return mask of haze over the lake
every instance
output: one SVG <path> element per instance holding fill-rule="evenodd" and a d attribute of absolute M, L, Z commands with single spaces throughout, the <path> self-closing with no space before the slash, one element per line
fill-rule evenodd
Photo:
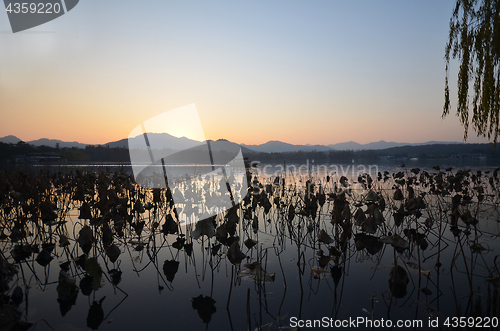
<path fill-rule="evenodd" d="M 363 143 L 382 140 L 399 142 L 462 141 L 464 131 L 454 113 L 441 120 L 444 97 L 445 62 L 444 52 L 454 0 L 438 1 L 177 1 L 109 1 L 83 0 L 70 12 L 50 22 L 26 31 L 12 34 L 6 12 L 0 14 L 0 136 L 14 135 L 26 141 L 44 137 L 93 144 L 99 144 L 126 138 L 132 129 L 149 118 L 174 108 L 196 103 L 207 140 L 223 138 L 239 143 L 260 144 L 270 140 L 278 140 L 296 144 L 331 144 L 348 141 Z M 451 88 L 452 104 L 455 105 L 457 63 L 452 61 Z M 487 142 L 478 138 L 470 131 L 468 142 Z"/>

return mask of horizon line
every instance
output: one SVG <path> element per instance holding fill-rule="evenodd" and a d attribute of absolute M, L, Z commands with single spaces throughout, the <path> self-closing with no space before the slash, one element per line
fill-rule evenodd
<path fill-rule="evenodd" d="M 331 145 L 335 145 L 352 143 L 357 144 L 363 146 L 376 143 L 401 144 L 412 145 L 426 144 L 430 143 L 443 144 L 491 144 L 494 142 L 479 142 L 473 143 L 465 141 L 447 141 L 431 140 L 420 142 L 407 142 L 387 141 L 383 139 L 377 141 L 373 141 L 366 143 L 360 143 L 352 140 L 335 143 L 321 144 L 312 144 L 308 143 L 302 144 L 295 144 L 284 141 L 278 140 L 268 140 L 267 142 L 259 144 L 253 144 L 239 143 L 229 140 L 225 138 L 220 138 L 216 139 L 205 139 L 211 141 L 218 141 L 222 140 L 246 146 L 259 146 L 264 145 L 271 142 L 277 142 L 287 144 L 294 146 L 315 146 L 330 147 Z M 103 143 L 91 144 L 93 143 L 83 143 L 76 140 L 71 141 L 63 140 L 55 138 L 48 138 L 44 137 L 27 141 L 20 138 L 14 135 L 10 134 L 0 138 L 1 139 L 9 137 L 13 137 L 18 139 L 26 143 L 32 142 L 44 139 L 49 140 L 55 140 L 60 141 L 66 143 L 75 143 L 88 146 L 91 145 L 96 146 L 103 146 L 118 142 L 122 140 L 128 140 L 128 138 L 124 138 L 109 142 Z M 167 134 L 178 139 L 185 138 L 193 141 L 202 142 L 184 136 L 180 137 L 177 137 L 167 133 Z M 165 133 L 151 132 L 149 134 L 165 134 Z"/>

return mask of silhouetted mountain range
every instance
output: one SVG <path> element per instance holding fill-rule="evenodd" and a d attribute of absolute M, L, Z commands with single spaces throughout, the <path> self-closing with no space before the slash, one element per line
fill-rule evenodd
<path fill-rule="evenodd" d="M 279 153 L 285 152 L 308 151 L 331 151 L 332 148 L 322 145 L 295 145 L 279 141 L 270 141 L 260 145 L 250 145 L 242 144 L 240 145 L 257 152 L 274 153 L 272 152 Z"/>
<path fill-rule="evenodd" d="M 430 142 L 419 144 L 404 144 L 400 146 L 383 148 L 397 143 L 380 142 L 363 145 L 352 142 L 340 144 L 340 148 L 352 148 L 347 150 L 335 150 L 328 146 L 294 145 L 275 141 L 260 145 L 241 145 L 222 139 L 212 141 L 208 144 L 183 137 L 178 138 L 165 134 L 148 134 L 151 151 L 154 155 L 160 155 L 165 161 L 174 164 L 185 163 L 208 164 L 204 150 L 211 149 L 214 162 L 218 164 L 223 164 L 233 159 L 241 148 L 243 155 L 251 160 L 273 163 L 290 162 L 301 162 L 306 159 L 324 163 L 362 161 L 376 162 L 380 160 L 417 160 L 451 158 L 484 158 L 493 163 L 500 159 L 500 148 L 494 148 L 493 143 L 485 144 L 444 143 Z M 146 148 L 143 134 L 131 139 L 138 142 L 129 150 L 127 139 L 100 145 L 86 145 L 75 142 L 71 143 L 50 139 L 41 139 L 26 143 L 14 136 L 0 137 L 0 162 L 11 162 L 17 160 L 30 162 L 30 158 L 50 157 L 71 162 L 130 162 L 130 152 L 149 161 L 151 153 Z M 259 152 L 260 147 L 266 151 Z M 85 148 L 76 148 L 83 145 Z M 253 151 L 245 146 L 252 147 Z M 43 144 L 38 146 L 34 144 Z"/>
<path fill-rule="evenodd" d="M 460 144 L 460 142 L 449 142 L 431 141 L 420 143 L 407 143 L 387 142 L 381 139 L 381 141 L 364 144 L 360 144 L 352 141 L 343 143 L 331 144 L 327 146 L 331 148 L 337 150 L 377 150 L 405 146 L 420 146 L 424 145 L 445 144 Z"/>
<path fill-rule="evenodd" d="M 341 143 L 326 145 L 294 145 L 277 141 L 272 141 L 259 145 L 249 145 L 241 144 L 253 151 L 260 152 L 270 153 L 274 152 L 278 153 L 289 152 L 299 152 L 297 151 L 308 152 L 314 151 L 323 152 L 335 150 L 339 151 L 344 150 L 351 150 L 355 151 L 362 150 L 380 150 L 394 147 L 409 146 L 431 145 L 436 144 L 461 144 L 458 142 L 444 142 L 432 141 L 421 143 L 407 143 L 387 142 L 383 140 L 377 142 L 373 142 L 366 144 L 362 144 L 352 141 Z"/>
<path fill-rule="evenodd" d="M 277 153 L 296 152 L 300 151 L 305 152 L 310 152 L 314 151 L 321 152 L 326 152 L 334 150 L 351 150 L 355 151 L 362 150 L 378 150 L 396 147 L 409 146 L 417 146 L 439 144 L 461 144 L 458 142 L 444 142 L 432 141 L 421 143 L 407 143 L 387 142 L 381 139 L 381 141 L 362 144 L 352 141 L 341 143 L 326 145 L 296 145 L 278 141 L 271 141 L 258 145 L 254 145 L 240 144 L 243 152 L 252 152 Z M 167 147 L 176 146 L 171 149 L 180 150 L 187 149 L 196 146 L 201 142 L 184 137 L 178 138 L 166 133 L 148 133 L 148 138 L 151 146 L 163 146 Z M 25 142 L 28 144 L 36 146 L 46 146 L 55 148 L 57 145 L 61 148 L 85 148 L 87 144 L 76 142 L 67 142 L 55 139 L 44 138 Z M 110 142 L 100 145 L 112 148 L 118 147 L 121 148 L 128 148 L 128 140 L 127 138 L 116 141 Z M 12 144 L 15 144 L 23 140 L 11 135 L 0 138 L 0 142 Z M 132 139 L 143 139 L 142 134 Z"/>
<path fill-rule="evenodd" d="M 60 148 L 70 148 L 74 147 L 79 148 L 84 148 L 88 145 L 74 141 L 75 142 L 66 142 L 61 140 L 53 139 L 42 138 L 40 139 L 24 142 L 30 145 L 37 146 L 46 146 L 56 148 L 58 143 Z M 17 137 L 12 135 L 9 135 L 2 138 L 0 138 L 0 142 L 14 144 L 23 141 Z"/>

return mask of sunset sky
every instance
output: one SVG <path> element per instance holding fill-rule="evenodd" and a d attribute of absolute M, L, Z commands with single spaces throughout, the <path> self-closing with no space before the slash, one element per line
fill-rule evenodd
<path fill-rule="evenodd" d="M 50 22 L 13 35 L 6 13 L 0 12 L 0 137 L 14 135 L 26 141 L 43 138 L 99 144 L 126 138 L 133 129 L 148 119 L 171 109 L 196 103 L 207 140 L 223 138 L 239 143 L 260 144 L 273 139 L 296 144 L 331 144 L 353 140 L 362 143 L 382 140 L 399 142 L 462 141 L 464 131 L 454 113 L 441 120 L 444 97 L 445 62 L 444 52 L 454 0 L 377 1 L 291 0 L 243 1 L 129 1 L 82 0 L 72 11 Z M 451 92 L 455 100 L 457 64 L 452 63 Z M 468 142 L 487 142 L 470 132 Z"/>

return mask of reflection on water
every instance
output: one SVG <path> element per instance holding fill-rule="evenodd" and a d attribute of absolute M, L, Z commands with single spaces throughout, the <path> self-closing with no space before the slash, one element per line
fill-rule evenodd
<path fill-rule="evenodd" d="M 135 185 L 127 169 L 115 171 L 17 172 L 0 174 L 0 209 L 1 229 L 0 284 L 2 299 L 0 328 L 48 330 L 118 329 L 221 330 L 268 330 L 289 329 L 291 320 L 362 318 L 366 320 L 422 320 L 425 330 L 430 319 L 438 318 L 442 324 L 448 316 L 498 317 L 500 275 L 498 253 L 500 187 L 498 169 L 489 171 L 403 168 L 392 173 L 383 170 L 371 175 L 336 177 L 315 173 L 303 177 L 296 173 L 273 177 L 253 178 L 244 202 L 224 213 L 187 226 L 178 225 L 173 207 L 172 192 L 165 189 L 145 189 Z M 191 201 L 196 210 L 207 201 Z"/>

